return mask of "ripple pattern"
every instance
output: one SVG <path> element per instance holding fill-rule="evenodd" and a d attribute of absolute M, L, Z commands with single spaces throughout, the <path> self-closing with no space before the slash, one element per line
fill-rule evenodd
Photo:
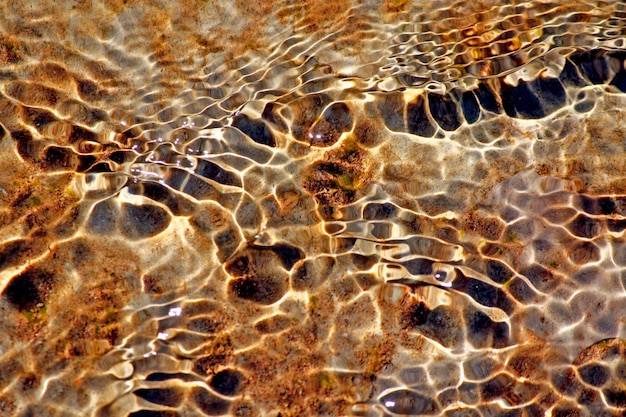
<path fill-rule="evenodd" d="M 622 2 L 481 1 L 285 2 L 222 2 L 218 1 L 138 2 L 45 3 L 0 5 L 0 313 L 4 337 L 0 342 L 0 415 L 15 416 L 364 416 L 621 416 L 626 408 L 626 134 L 622 126 L 626 115 L 626 5 Z"/>

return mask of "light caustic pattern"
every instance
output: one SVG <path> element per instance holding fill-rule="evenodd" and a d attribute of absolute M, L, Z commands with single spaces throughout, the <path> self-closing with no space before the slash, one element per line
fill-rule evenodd
<path fill-rule="evenodd" d="M 189 2 L 87 2 L 83 4 L 5 2 L 0 14 L 0 349 L 0 416 L 385 416 L 408 415 L 483 416 L 622 416 L 626 408 L 626 68 L 626 3 L 533 1 L 513 5 L 494 1 L 358 2 Z"/>

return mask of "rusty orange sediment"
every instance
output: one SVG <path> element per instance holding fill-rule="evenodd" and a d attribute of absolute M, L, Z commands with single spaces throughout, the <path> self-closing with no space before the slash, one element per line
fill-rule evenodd
<path fill-rule="evenodd" d="M 352 2 L 225 2 L 200 0 L 157 4 L 141 1 L 3 5 L 0 23 L 0 323 L 0 415 L 186 416 L 415 415 L 622 415 L 626 406 L 626 309 L 626 171 L 623 123 L 626 100 L 623 5 L 618 2 L 429 2 L 388 0 L 375 5 Z"/>

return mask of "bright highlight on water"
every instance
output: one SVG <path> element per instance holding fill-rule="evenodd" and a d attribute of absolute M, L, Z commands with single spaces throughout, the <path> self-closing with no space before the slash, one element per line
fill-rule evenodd
<path fill-rule="evenodd" d="M 0 9 L 0 400 L 0 416 L 186 417 L 191 416 L 623 416 L 626 402 L 626 2 L 501 1 L 255 2 L 188 1 L 9 2 Z"/>

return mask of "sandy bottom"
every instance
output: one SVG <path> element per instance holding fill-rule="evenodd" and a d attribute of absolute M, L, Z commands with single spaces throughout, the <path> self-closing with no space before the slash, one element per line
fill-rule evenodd
<path fill-rule="evenodd" d="M 374 6 L 346 2 L 206 2 L 90 2 L 86 5 L 55 2 L 0 6 L 0 330 L 0 415 L 5 416 L 371 416 L 421 415 L 464 416 L 623 416 L 626 409 L 626 233 L 626 7 L 620 3 L 540 2 L 436 2 L 385 1 Z"/>

